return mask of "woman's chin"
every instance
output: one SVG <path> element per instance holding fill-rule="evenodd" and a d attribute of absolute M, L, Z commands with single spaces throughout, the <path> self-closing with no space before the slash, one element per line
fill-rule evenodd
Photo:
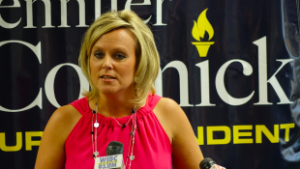
<path fill-rule="evenodd" d="M 104 90 L 106 91 L 101 91 L 101 93 L 106 94 L 112 94 L 117 93 L 112 90 Z"/>
<path fill-rule="evenodd" d="M 102 88 L 100 91 L 101 93 L 106 94 L 113 94 L 117 92 L 115 89 L 111 88 Z"/>

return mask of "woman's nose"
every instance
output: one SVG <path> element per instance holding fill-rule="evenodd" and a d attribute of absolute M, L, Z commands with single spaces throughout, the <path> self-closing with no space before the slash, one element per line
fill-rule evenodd
<path fill-rule="evenodd" d="M 113 61 L 111 57 L 109 56 L 105 56 L 103 59 L 103 68 L 108 69 L 112 69 L 113 65 L 112 67 L 112 61 Z"/>

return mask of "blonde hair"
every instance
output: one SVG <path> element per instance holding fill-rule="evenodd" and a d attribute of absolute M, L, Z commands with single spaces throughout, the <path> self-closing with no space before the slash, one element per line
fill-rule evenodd
<path fill-rule="evenodd" d="M 88 100 L 96 99 L 99 97 L 98 90 L 94 85 L 91 79 L 90 69 L 89 64 L 89 58 L 91 55 L 91 50 L 97 40 L 103 35 L 109 32 L 119 28 L 123 28 L 128 30 L 132 32 L 135 36 L 136 40 L 136 69 L 134 81 L 135 83 L 135 92 L 136 98 L 131 101 L 135 103 L 137 108 L 139 108 L 145 104 L 149 91 L 153 96 L 155 93 L 154 82 L 157 76 L 159 71 L 160 63 L 159 55 L 157 50 L 152 32 L 149 28 L 133 11 L 127 10 L 122 11 L 115 12 L 108 12 L 104 14 L 94 22 L 86 32 L 83 39 L 80 51 L 79 60 L 79 64 L 84 74 L 88 80 L 91 88 L 91 90 L 84 93 L 82 93 L 90 99 Z"/>

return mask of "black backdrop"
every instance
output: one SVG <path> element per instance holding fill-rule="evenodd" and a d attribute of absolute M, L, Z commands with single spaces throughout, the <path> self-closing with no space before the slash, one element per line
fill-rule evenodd
<path fill-rule="evenodd" d="M 193 127 L 204 156 L 213 158 L 216 162 L 229 169 L 249 168 L 253 169 L 268 168 L 281 169 L 300 168 L 300 109 L 299 105 L 300 91 L 299 85 L 299 31 L 296 0 L 126 0 L 63 0 L 59 1 L 49 0 L 1 0 L 0 6 L 0 168 L 10 169 L 17 168 L 33 168 L 40 139 L 45 126 L 53 111 L 58 107 L 69 103 L 78 98 L 83 88 L 89 89 L 87 83 L 79 69 L 77 62 L 81 39 L 83 34 L 96 17 L 109 10 L 131 9 L 148 22 L 153 32 L 161 58 L 161 72 L 155 84 L 159 95 L 172 98 L 177 101 L 186 113 Z"/>

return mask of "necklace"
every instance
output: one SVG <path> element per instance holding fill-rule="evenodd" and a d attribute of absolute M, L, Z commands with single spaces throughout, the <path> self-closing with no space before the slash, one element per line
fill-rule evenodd
<path fill-rule="evenodd" d="M 126 124 L 121 125 L 118 120 L 114 119 L 116 118 L 114 116 L 113 118 L 117 123 L 120 127 L 125 128 L 128 124 L 132 118 L 133 114 L 132 114 Z M 133 111 L 133 113 L 134 113 L 134 112 Z"/>
<path fill-rule="evenodd" d="M 128 163 L 128 169 L 132 168 L 131 167 L 131 164 L 135 157 L 133 154 L 134 147 L 135 141 L 135 132 L 137 127 L 136 120 L 136 105 L 135 105 L 132 111 L 132 114 L 126 124 L 121 125 L 113 116 L 113 118 L 117 123 L 120 127 L 125 128 L 129 123 L 132 120 L 131 130 L 130 133 L 130 137 L 128 153 L 126 160 L 125 167 L 125 169 Z M 98 128 L 100 125 L 97 118 L 98 110 L 97 102 L 96 100 L 95 106 L 95 110 L 92 110 L 92 129 L 91 133 L 92 137 L 93 158 L 95 159 L 98 157 L 99 153 L 97 147 L 97 132 Z M 131 119 L 133 118 L 133 120 Z"/>

